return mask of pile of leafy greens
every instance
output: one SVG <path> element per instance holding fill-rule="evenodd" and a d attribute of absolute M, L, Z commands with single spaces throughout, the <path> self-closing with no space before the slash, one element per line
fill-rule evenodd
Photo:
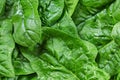
<path fill-rule="evenodd" d="M 120 80 L 120 0 L 0 0 L 0 80 Z"/>

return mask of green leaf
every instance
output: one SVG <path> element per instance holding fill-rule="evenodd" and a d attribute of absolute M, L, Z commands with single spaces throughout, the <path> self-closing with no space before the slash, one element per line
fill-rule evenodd
<path fill-rule="evenodd" d="M 119 45 L 120 45 L 120 41 L 119 43 L 120 39 L 120 30 L 119 32 L 120 28 L 120 22 L 119 22 L 114 25 L 114 26 L 111 34 L 115 42 Z"/>
<path fill-rule="evenodd" d="M 117 74 L 120 70 L 120 63 L 119 65 L 120 61 L 120 53 L 119 55 L 120 51 L 119 46 L 113 41 L 111 41 L 111 42 L 103 47 L 99 50 L 99 56 L 100 54 L 99 59 L 100 57 L 98 64 L 100 68 L 104 70 L 112 76 Z"/>
<path fill-rule="evenodd" d="M 15 74 L 18 75 L 27 75 L 33 73 L 34 73 L 33 69 L 32 69 L 30 64 L 29 61 L 25 60 L 24 60 L 21 58 L 16 58 L 18 59 L 13 61 L 13 62 L 15 70 Z"/>
<path fill-rule="evenodd" d="M 65 12 L 61 20 L 59 20 L 56 24 L 51 27 L 52 28 L 54 28 L 62 31 L 74 37 L 79 37 L 77 31 L 77 29 L 74 23 L 71 18 L 67 12 Z"/>
<path fill-rule="evenodd" d="M 12 53 L 14 49 L 15 45 L 12 35 L 12 25 L 10 21 L 11 20 L 4 20 L 1 25 L 0 30 L 0 74 L 7 77 L 14 77 L 15 76 L 14 69 L 12 63 Z"/>
<path fill-rule="evenodd" d="M 0 0 L 0 16 L 3 14 L 5 7 L 6 0 Z"/>
<path fill-rule="evenodd" d="M 14 78 L 2 77 L 1 80 L 38 80 L 36 74 L 29 74 L 31 75 L 27 75 L 15 76 Z"/>
<path fill-rule="evenodd" d="M 56 23 L 54 22 L 58 22 L 57 21 L 61 16 L 63 12 L 64 6 L 64 0 L 39 0 L 39 13 L 40 13 L 43 25 L 50 25 L 50 26 Z"/>
<path fill-rule="evenodd" d="M 73 16 L 72 15 L 76 7 L 79 0 L 65 0 L 66 8 L 69 15 L 69 16 Z"/>
<path fill-rule="evenodd" d="M 119 80 L 120 78 L 120 72 L 117 76 L 117 80 Z"/>
<path fill-rule="evenodd" d="M 37 56 L 35 52 L 36 51 L 32 51 L 28 49 L 20 47 L 22 53 L 31 63 L 31 65 L 33 69 L 37 73 L 40 80 L 42 79 L 45 80 L 49 79 L 53 79 L 76 80 L 97 80 L 95 79 L 102 80 L 107 80 L 109 79 L 109 75 L 97 67 L 94 60 L 95 60 L 95 55 L 97 54 L 97 50 L 94 45 L 91 44 L 87 42 L 83 42 L 85 41 L 78 39 L 80 38 L 75 38 L 59 30 L 48 28 L 47 27 L 44 31 L 47 35 L 51 36 L 47 41 L 44 47 L 42 48 L 45 49 L 39 52 L 41 53 L 37 53 Z M 86 46 L 87 43 L 90 45 L 88 46 Z M 93 49 L 93 53 L 92 51 Z M 62 36 L 64 37 L 61 37 Z"/>
<path fill-rule="evenodd" d="M 14 29 L 14 33 L 13 35 L 16 43 L 22 46 L 28 47 L 32 46 L 31 47 L 35 45 L 40 42 L 41 38 L 41 21 L 40 21 L 37 9 L 38 7 L 38 0 L 21 0 L 21 3 L 20 1 L 17 7 L 18 7 L 18 11 L 17 9 L 16 14 L 13 18 Z"/>
<path fill-rule="evenodd" d="M 29 61 L 24 57 L 23 56 L 19 51 L 18 46 L 17 44 L 16 47 L 13 52 L 12 58 L 12 62 L 14 67 L 15 73 L 15 75 L 28 75 L 34 73 L 35 73 L 35 70 L 34 72 L 31 66 Z"/>
<path fill-rule="evenodd" d="M 1 0 L 0 3 L 0 80 L 119 80 L 120 72 L 120 48 L 119 50 L 120 44 L 119 28 L 120 22 L 120 0 Z"/>
<path fill-rule="evenodd" d="M 120 6 L 118 6 L 118 2 L 119 4 L 120 2 L 119 0 L 117 0 L 113 3 L 107 8 L 103 10 L 94 16 L 88 19 L 83 23 L 82 22 L 78 29 L 79 34 L 82 39 L 89 41 L 97 46 L 97 48 L 100 48 L 104 46 L 111 41 L 112 41 L 111 33 L 114 25 L 118 22 L 120 22 L 115 18 L 116 17 L 112 14 L 117 13 L 113 10 L 118 9 L 120 8 Z M 117 7 L 113 7 L 116 5 L 117 5 Z"/>
<path fill-rule="evenodd" d="M 88 19 L 93 18 L 91 17 L 96 16 L 97 13 L 99 13 L 106 8 L 111 4 L 112 4 L 114 0 L 99 0 L 101 1 L 95 0 L 79 0 L 78 4 L 72 16 L 73 20 L 78 27 L 80 27 L 83 22 L 84 24 L 84 20 L 85 21 Z"/>

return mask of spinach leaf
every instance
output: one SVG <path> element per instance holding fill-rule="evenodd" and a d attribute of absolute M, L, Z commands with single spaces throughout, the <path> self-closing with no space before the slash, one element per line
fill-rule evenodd
<path fill-rule="evenodd" d="M 19 3 L 17 7 L 18 8 L 14 17 L 13 18 L 14 29 L 14 33 L 13 35 L 16 43 L 22 46 L 28 47 L 32 46 L 31 47 L 35 45 L 40 42 L 41 38 L 41 21 L 40 21 L 37 9 L 38 7 L 38 0 L 22 0 L 20 1 L 19 2 Z"/>
<path fill-rule="evenodd" d="M 73 16 L 72 15 L 76 7 L 79 0 L 65 0 L 66 8 L 69 15 L 69 16 Z"/>
<path fill-rule="evenodd" d="M 120 67 L 120 63 L 119 65 L 120 61 L 120 57 L 119 59 L 120 53 L 119 55 L 120 51 L 119 46 L 113 41 L 110 42 L 110 43 L 106 45 L 102 48 L 99 50 L 100 59 L 99 60 L 99 67 L 106 71 L 108 73 L 113 76 L 113 75 L 117 75 L 115 74 L 119 73 Z"/>
<path fill-rule="evenodd" d="M 7 77 L 14 77 L 15 76 L 14 69 L 12 63 L 12 53 L 15 47 L 15 43 L 12 36 L 12 24 L 10 20 L 6 20 L 2 21 L 2 23 L 0 27 L 0 74 Z"/>
<path fill-rule="evenodd" d="M 119 30 L 120 20 L 120 0 L 1 0 L 0 3 L 0 80 L 119 80 L 120 78 L 120 41 L 119 43 L 120 38 L 119 34 L 120 34 Z"/>
<path fill-rule="evenodd" d="M 79 36 L 83 39 L 88 41 L 94 44 L 98 49 L 98 53 L 97 62 L 99 67 L 108 73 L 112 76 L 114 76 L 118 74 L 119 72 L 119 22 L 119 16 L 118 18 L 119 12 L 118 13 L 120 6 L 119 4 L 120 2 L 119 0 L 117 0 L 113 2 L 109 1 L 107 2 L 108 6 L 102 10 L 98 11 L 100 7 L 96 7 L 99 5 L 97 5 L 93 7 L 92 6 L 91 7 L 92 3 L 88 4 L 86 2 L 84 6 L 85 6 L 89 6 L 90 7 L 97 10 L 97 11 L 91 15 L 85 11 L 88 11 L 83 9 L 85 8 L 83 7 L 80 13 L 82 13 L 82 10 L 84 15 L 81 14 L 76 16 L 78 19 L 75 18 L 76 15 L 74 13 L 73 15 L 73 19 L 75 22 L 78 28 Z M 78 6 L 80 7 L 81 6 L 83 5 L 84 1 L 83 2 L 81 1 Z M 87 14 L 88 16 L 88 18 L 87 19 Z M 102 6 L 103 4 L 100 5 Z M 83 17 L 80 16 L 82 15 Z M 95 4 L 97 4 L 96 2 Z M 81 5 L 80 4 L 81 2 Z M 74 20 L 75 19 L 77 20 Z"/>
<path fill-rule="evenodd" d="M 73 20 L 77 26 L 78 27 L 82 26 L 80 25 L 82 24 L 88 19 L 92 18 L 92 17 L 97 15 L 99 13 L 106 8 L 116 0 L 99 0 L 101 1 L 95 0 L 79 0 L 78 4 L 72 16 Z"/>
<path fill-rule="evenodd" d="M 118 24 L 117 22 L 113 28 L 111 35 L 112 35 L 114 41 L 119 45 L 120 45 L 120 41 L 119 43 L 120 38 L 119 33 L 120 35 L 120 30 L 119 32 L 120 26 L 120 22 L 118 22 Z"/>
<path fill-rule="evenodd" d="M 47 26 L 45 25 L 50 26 L 56 23 L 57 21 L 61 16 L 63 12 L 64 6 L 64 0 L 39 0 L 39 12 L 43 25 Z"/>
<path fill-rule="evenodd" d="M 108 74 L 97 67 L 94 60 L 96 53 L 97 55 L 97 50 L 94 45 L 90 44 L 91 43 L 85 42 L 83 41 L 78 38 L 75 38 L 59 30 L 48 28 L 47 28 L 44 30 L 47 35 L 51 36 L 47 41 L 44 48 L 43 49 L 45 48 L 46 49 L 40 52 L 42 53 L 36 53 L 41 55 L 37 56 L 39 55 L 35 55 L 35 51 L 32 51 L 28 49 L 20 47 L 22 53 L 31 63 L 31 65 L 33 69 L 37 73 L 40 80 L 42 79 L 44 80 L 51 79 L 55 79 L 76 80 L 82 79 L 85 80 L 97 79 L 102 80 L 107 80 L 109 79 L 109 75 Z M 89 46 L 86 46 L 86 44 L 89 44 Z M 91 70 L 90 71 L 90 72 L 87 71 Z M 55 33 L 57 34 L 52 34 Z M 63 36 L 62 38 L 60 37 Z"/>
<path fill-rule="evenodd" d="M 77 29 L 74 23 L 71 18 L 67 12 L 66 11 L 63 15 L 62 19 L 57 22 L 56 24 L 51 27 L 52 28 L 54 28 L 62 31 L 70 35 L 75 37 L 79 37 L 77 31 Z"/>
<path fill-rule="evenodd" d="M 113 14 L 117 14 L 117 11 L 116 13 L 115 9 L 119 9 L 120 6 L 118 5 L 120 2 L 119 0 L 117 0 L 113 3 L 107 8 L 103 10 L 94 16 L 88 19 L 84 22 L 84 24 L 81 23 L 81 28 L 79 29 L 78 30 L 80 37 L 85 40 L 89 41 L 96 45 L 97 48 L 100 48 L 104 46 L 108 43 L 112 41 L 113 40 L 111 36 L 111 33 L 114 25 L 118 22 L 119 22 L 115 17 Z"/>
<path fill-rule="evenodd" d="M 15 74 L 18 75 L 27 75 L 33 73 L 34 73 L 33 69 L 32 69 L 30 64 L 29 61 L 28 61 L 24 58 L 17 58 L 17 59 L 13 61 L 14 68 L 15 70 Z"/>

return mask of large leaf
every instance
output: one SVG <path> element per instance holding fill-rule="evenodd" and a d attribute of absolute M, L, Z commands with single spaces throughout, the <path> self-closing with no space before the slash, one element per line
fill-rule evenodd
<path fill-rule="evenodd" d="M 73 13 L 78 2 L 78 0 L 53 0 L 55 1 L 51 0 L 45 0 L 47 1 L 42 0 L 39 0 L 39 12 L 41 16 L 42 22 L 44 24 L 41 24 L 45 26 L 45 25 L 49 26 L 53 25 L 58 21 L 60 20 L 63 15 L 61 14 L 64 14 L 65 10 L 69 15 L 70 17 Z"/>
<path fill-rule="evenodd" d="M 80 27 L 82 23 L 85 23 L 83 22 L 87 20 L 85 19 L 88 19 L 94 16 L 98 13 L 105 9 L 105 8 L 111 4 L 113 4 L 111 3 L 115 0 L 98 0 L 100 1 L 96 0 L 79 0 L 79 2 L 75 10 L 73 15 L 72 16 L 73 20 L 78 27 Z"/>
<path fill-rule="evenodd" d="M 97 50 L 94 45 L 93 45 L 89 43 L 79 39 L 80 38 L 75 38 L 65 33 L 60 31 L 61 30 L 49 29 L 51 28 L 47 28 L 44 30 L 46 34 L 47 37 L 47 35 L 51 36 L 44 45 L 46 45 L 41 49 L 45 49 L 38 53 L 36 55 L 35 51 L 32 51 L 25 48 L 20 48 L 23 54 L 31 63 L 32 68 L 35 70 L 38 75 L 39 79 L 40 80 L 44 80 L 51 79 L 56 80 L 54 79 L 63 80 L 61 79 L 68 80 L 104 80 L 108 80 L 109 78 L 108 74 L 107 74 L 96 66 L 95 62 L 95 58 L 97 54 Z M 88 44 L 90 45 L 85 45 Z M 62 36 L 64 37 L 61 37 Z"/>
<path fill-rule="evenodd" d="M 102 48 L 99 50 L 99 53 L 100 57 L 98 58 L 100 58 L 98 63 L 100 68 L 104 70 L 108 73 L 113 76 L 114 75 L 115 75 L 120 72 L 120 63 L 119 65 L 120 61 L 120 50 L 118 45 L 113 41 L 110 42 L 110 43 L 106 45 Z"/>
<path fill-rule="evenodd" d="M 14 77 L 15 75 L 12 63 L 12 58 L 11 58 L 13 50 L 14 50 L 15 45 L 12 35 L 12 25 L 10 21 L 11 20 L 4 20 L 1 25 L 0 30 L 0 74 L 4 76 L 10 77 Z"/>
<path fill-rule="evenodd" d="M 119 24 L 119 18 L 118 15 L 120 15 L 119 12 L 120 4 L 119 6 L 120 0 L 117 0 L 113 3 L 109 5 L 111 6 L 108 6 L 98 13 L 94 15 L 91 16 L 88 14 L 89 17 L 88 18 L 85 22 L 85 20 L 87 16 L 85 14 L 84 16 L 86 17 L 76 16 L 80 19 L 78 21 L 76 20 L 78 23 L 77 25 L 79 25 L 78 27 L 78 31 L 81 38 L 90 42 L 94 44 L 98 48 L 99 54 L 97 58 L 99 67 L 100 68 L 104 70 L 112 76 L 113 76 L 119 73 L 119 59 L 120 61 L 119 55 L 120 51 L 119 53 L 119 46 L 116 44 L 119 44 L 119 26 L 118 28 Z M 83 20 L 81 19 L 79 18 L 83 18 Z M 115 42 L 113 40 L 114 38 Z M 107 1 L 110 2 L 109 0 Z M 112 32 L 112 37 L 111 35 Z M 117 22 L 118 24 L 116 24 Z M 73 18 L 74 20 L 74 17 Z"/>
<path fill-rule="evenodd" d="M 21 45 L 22 46 L 28 47 L 33 46 L 40 42 L 41 36 L 41 21 L 40 21 L 37 9 L 38 7 L 38 0 L 22 0 L 19 2 L 18 0 L 17 10 L 15 16 L 13 17 L 14 29 L 14 33 L 13 35 L 16 43 Z"/>
<path fill-rule="evenodd" d="M 119 9 L 120 7 L 120 5 L 118 5 L 120 2 L 119 0 L 115 0 L 117 1 L 115 2 L 109 6 L 109 8 L 104 9 L 104 10 L 92 17 L 86 20 L 83 25 L 81 25 L 82 28 L 80 30 L 78 29 L 79 34 L 81 38 L 91 42 L 97 46 L 98 48 L 102 47 L 111 41 L 112 39 L 111 35 L 112 29 L 114 25 L 115 24 L 120 21 L 117 20 L 119 19 L 116 19 L 115 15 L 112 14 L 116 14 L 119 12 L 115 11 L 115 9 Z"/>

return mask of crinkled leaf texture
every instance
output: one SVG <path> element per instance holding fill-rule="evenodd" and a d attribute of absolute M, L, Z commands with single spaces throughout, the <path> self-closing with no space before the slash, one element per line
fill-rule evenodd
<path fill-rule="evenodd" d="M 32 46 L 31 47 L 35 45 L 40 42 L 41 36 L 41 21 L 40 21 L 37 9 L 38 7 L 38 0 L 33 0 L 35 1 L 31 0 L 20 0 L 22 1 L 18 1 L 18 3 L 17 8 L 18 8 L 14 17 L 13 18 L 14 29 L 14 33 L 13 35 L 16 43 L 22 46 L 28 47 Z"/>
<path fill-rule="evenodd" d="M 119 43 L 120 37 L 120 30 L 119 32 L 120 24 L 120 0 L 2 0 L 0 3 L 0 80 L 119 80 L 120 78 L 120 41 Z"/>
<path fill-rule="evenodd" d="M 12 59 L 13 64 L 15 73 L 15 75 L 19 76 L 22 75 L 28 75 L 36 72 L 32 69 L 32 68 L 29 61 L 20 53 L 18 48 L 15 48 L 13 52 Z"/>
<path fill-rule="evenodd" d="M 63 12 L 64 6 L 64 0 L 39 0 L 39 14 L 42 16 L 40 16 L 43 22 L 43 25 L 49 25 L 50 26 L 56 23 L 61 16 Z"/>
<path fill-rule="evenodd" d="M 72 15 L 76 7 L 79 0 L 65 0 L 65 2 L 66 6 L 65 6 L 67 11 L 69 15 L 69 16 L 73 16 Z"/>
<path fill-rule="evenodd" d="M 119 70 L 120 64 L 119 66 L 120 60 L 120 51 L 119 47 L 120 41 L 119 43 L 120 38 L 119 36 L 120 30 L 119 32 L 120 18 L 120 0 L 102 0 L 100 1 L 96 0 L 89 1 L 91 0 L 80 0 L 78 4 L 74 13 L 72 16 L 72 18 L 77 27 L 78 32 L 80 37 L 83 39 L 88 41 L 92 43 L 96 46 L 98 50 L 98 54 L 96 59 L 96 63 L 97 61 L 99 67 L 108 73 L 112 76 L 111 79 L 118 74 L 119 74 Z"/>
<path fill-rule="evenodd" d="M 15 45 L 15 43 L 12 36 L 12 24 L 10 20 L 5 20 L 3 21 L 2 22 L 2 23 L 0 27 L 0 75 L 8 77 L 14 77 L 15 76 L 14 69 L 12 63 L 12 53 L 14 49 Z"/>
<path fill-rule="evenodd" d="M 109 79 L 109 75 L 105 72 L 100 69 L 96 66 L 95 61 L 94 61 L 97 54 L 97 50 L 94 45 L 91 44 L 91 43 L 78 39 L 80 38 L 75 38 L 59 30 L 48 28 L 44 28 L 43 32 L 44 32 L 46 36 L 51 36 L 46 42 L 44 45 L 44 50 L 36 54 L 40 54 L 39 56 L 34 54 L 35 51 L 32 51 L 28 49 L 20 47 L 22 53 L 31 63 L 31 65 L 33 69 L 38 74 L 39 80 L 46 80 L 50 79 L 54 80 L 58 79 L 59 80 L 95 80 L 95 79 L 100 80 L 107 80 Z M 62 39 L 61 37 L 62 35 Z"/>
<path fill-rule="evenodd" d="M 112 41 L 99 50 L 100 59 L 99 60 L 99 67 L 101 68 L 111 75 L 117 75 L 115 74 L 119 73 L 120 69 L 120 63 L 119 65 L 120 61 L 120 50 L 118 45 L 113 41 Z"/>
<path fill-rule="evenodd" d="M 111 35 L 112 35 L 114 41 L 119 45 L 120 45 L 120 22 L 118 22 L 118 24 L 117 22 L 113 28 Z"/>

